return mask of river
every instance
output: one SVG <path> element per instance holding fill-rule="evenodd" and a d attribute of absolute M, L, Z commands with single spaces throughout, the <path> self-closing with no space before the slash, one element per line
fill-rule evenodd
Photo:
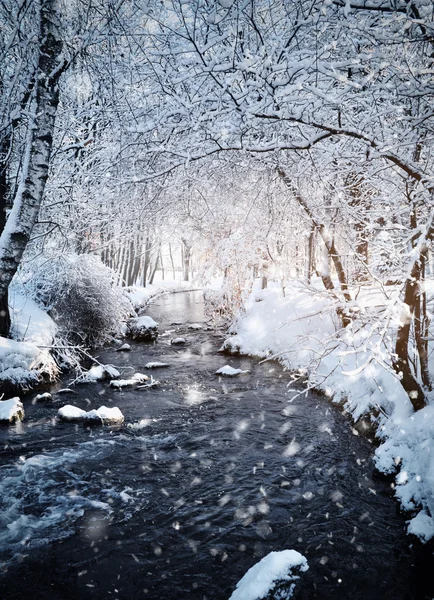
<path fill-rule="evenodd" d="M 66 376 L 52 388 L 53 402 L 33 403 L 34 393 L 24 398 L 26 419 L 22 424 L 0 428 L 0 598 L 17 599 L 31 596 L 39 600 L 98 599 L 227 600 L 245 571 L 271 550 L 296 549 L 307 557 L 310 567 L 298 588 L 297 598 L 369 600 L 433 598 L 419 574 L 433 563 L 412 547 L 388 481 L 374 472 L 372 458 L 374 449 L 370 440 L 355 434 L 347 417 L 323 398 L 313 393 L 296 397 L 288 385 L 291 375 L 275 363 L 259 363 L 257 358 L 225 356 L 218 352 L 223 334 L 206 328 L 201 292 L 161 296 L 146 310 L 161 326 L 157 343 L 132 343 L 131 353 L 116 352 L 113 348 L 98 351 L 98 361 L 116 365 L 125 377 L 143 369 L 148 361 L 165 361 L 170 366 L 152 373 L 161 383 L 150 390 L 112 390 L 106 382 L 76 385 L 74 394 L 57 394 L 71 379 Z M 55 416 L 59 407 L 69 402 L 87 410 L 103 405 L 118 406 L 126 417 L 122 427 L 90 427 L 59 422 Z M 214 372 L 226 363 L 250 372 L 234 378 L 220 378 Z M 182 346 L 170 345 L 170 339 L 183 335 L 188 342 Z M 201 331 L 188 328 L 191 323 L 202 324 Z"/>

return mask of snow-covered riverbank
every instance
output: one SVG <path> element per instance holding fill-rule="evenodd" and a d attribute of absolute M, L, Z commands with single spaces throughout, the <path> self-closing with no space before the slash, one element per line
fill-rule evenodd
<path fill-rule="evenodd" d="M 391 341 L 382 327 L 384 309 L 387 305 L 389 323 L 398 322 L 400 305 L 392 295 L 386 300 L 371 290 L 361 293 L 353 308 L 362 318 L 344 331 L 338 332 L 338 321 L 335 310 L 336 302 L 331 295 L 319 291 L 315 294 L 298 280 L 287 284 L 284 297 L 281 288 L 277 284 L 266 290 L 255 288 L 247 300 L 244 313 L 237 318 L 232 327 L 233 336 L 228 338 L 223 347 L 228 350 L 266 358 L 275 357 L 298 377 L 307 379 L 307 385 L 322 391 L 335 402 L 342 402 L 355 421 L 365 416 L 375 421 L 376 433 L 380 443 L 376 451 L 376 467 L 384 473 L 397 473 L 394 485 L 396 495 L 404 509 L 411 512 L 407 530 L 426 541 L 434 537 L 434 403 L 416 413 L 392 368 L 390 360 Z M 377 323 L 371 319 L 375 311 L 379 316 Z M 363 320 L 363 314 L 371 316 Z"/>
<path fill-rule="evenodd" d="M 12 288 L 9 300 L 12 324 L 11 333 L 12 340 L 0 336 L 0 395 L 5 393 L 5 397 L 31 389 L 41 383 L 46 383 L 55 380 L 59 373 L 59 368 L 50 351 L 56 343 L 57 326 L 53 319 L 21 288 Z M 189 282 L 167 280 L 145 287 L 131 287 L 122 289 L 124 294 L 131 304 L 131 314 L 142 311 L 152 299 L 164 293 L 185 291 L 197 288 Z"/>

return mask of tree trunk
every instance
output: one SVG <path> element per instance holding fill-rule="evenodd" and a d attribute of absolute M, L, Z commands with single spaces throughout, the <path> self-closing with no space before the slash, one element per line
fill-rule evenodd
<path fill-rule="evenodd" d="M 310 284 L 313 271 L 314 255 L 315 230 L 315 226 L 312 224 L 310 232 L 307 241 L 306 257 L 305 270 L 305 278 L 307 283 Z"/>
<path fill-rule="evenodd" d="M 38 75 L 34 91 L 34 99 L 32 104 L 33 118 L 29 126 L 24 155 L 21 182 L 16 195 L 13 206 L 0 240 L 0 298 L 3 298 L 21 262 L 25 250 L 38 217 L 47 179 L 51 154 L 55 118 L 59 99 L 58 80 L 65 65 L 61 60 L 62 44 L 57 30 L 55 6 L 57 0 L 42 0 L 40 12 L 40 51 L 38 61 Z"/>
<path fill-rule="evenodd" d="M 395 350 L 396 357 L 393 362 L 393 366 L 396 372 L 399 376 L 403 387 L 407 393 L 412 404 L 415 410 L 419 410 L 425 406 L 425 395 L 411 368 L 411 363 L 409 353 L 409 340 L 411 327 L 420 295 L 420 290 L 419 286 L 420 282 L 422 261 L 420 256 L 414 263 L 410 276 L 406 281 L 404 291 L 404 303 L 407 307 L 409 314 L 404 315 L 403 322 L 398 329 Z M 422 249 L 421 256 L 425 253 Z"/>
<path fill-rule="evenodd" d="M 311 220 L 314 227 L 320 234 L 329 255 L 332 261 L 339 281 L 342 294 L 344 298 L 345 302 L 351 302 L 351 296 L 349 292 L 347 279 L 343 263 L 339 253 L 336 248 L 334 240 L 330 235 L 325 225 L 314 218 L 313 212 L 305 200 L 298 191 L 285 171 L 279 167 L 277 171 L 279 175 L 288 187 L 295 198 Z M 342 323 L 343 327 L 347 327 L 351 321 L 344 308 L 342 308 L 337 311 Z M 331 286 L 326 289 L 333 289 L 334 285 L 329 277 L 328 285 Z"/>
<path fill-rule="evenodd" d="M 191 253 L 192 248 L 188 241 L 184 238 L 182 238 L 182 250 L 183 272 L 183 281 L 189 281 L 189 280 Z"/>
<path fill-rule="evenodd" d="M 9 145 L 9 139 L 4 137 L 0 149 L 0 236 L 2 233 L 6 224 L 7 202 L 8 189 L 7 180 L 7 156 Z M 9 336 L 11 321 L 8 303 L 8 290 L 7 287 L 0 299 L 0 336 L 7 337 Z"/>
<path fill-rule="evenodd" d="M 176 274 L 174 262 L 172 250 L 170 242 L 169 244 L 169 255 L 171 263 L 172 269 L 173 278 L 175 281 L 176 277 Z"/>
<path fill-rule="evenodd" d="M 355 248 L 356 264 L 353 279 L 357 282 L 368 281 L 370 277 L 368 269 L 369 251 L 369 240 L 365 222 L 359 215 L 364 212 L 368 212 L 370 208 L 370 204 L 366 185 L 363 177 L 352 172 L 347 175 L 345 182 L 350 198 L 348 205 L 356 210 L 353 216 L 356 241 L 355 242 Z"/>

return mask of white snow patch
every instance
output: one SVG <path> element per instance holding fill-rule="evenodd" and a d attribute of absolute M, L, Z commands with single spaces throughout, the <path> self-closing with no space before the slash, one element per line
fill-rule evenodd
<path fill-rule="evenodd" d="M 145 364 L 145 368 L 150 369 L 168 367 L 169 365 L 169 363 L 155 361 L 153 362 L 149 362 Z"/>
<path fill-rule="evenodd" d="M 296 568 L 299 572 L 304 572 L 308 570 L 308 564 L 306 558 L 298 552 L 294 550 L 284 550 L 279 552 L 271 552 L 247 571 L 247 572 L 238 583 L 229 600 L 260 600 L 270 592 L 278 582 L 282 581 L 291 582 L 286 598 L 290 598 L 295 587 L 295 581 L 299 579 L 299 575 L 293 575 L 292 570 Z"/>

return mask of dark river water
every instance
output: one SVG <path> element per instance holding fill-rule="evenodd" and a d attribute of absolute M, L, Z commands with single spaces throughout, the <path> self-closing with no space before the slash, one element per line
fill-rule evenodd
<path fill-rule="evenodd" d="M 125 377 L 143 369 L 147 361 L 166 361 L 170 366 L 152 373 L 161 386 L 146 390 L 112 390 L 106 382 L 77 385 L 74 394 L 56 394 L 69 381 L 67 376 L 52 389 L 53 402 L 32 404 L 34 394 L 25 398 L 26 421 L 0 430 L 0 599 L 131 599 L 228 600 L 237 582 L 251 566 L 272 550 L 296 549 L 307 557 L 310 566 L 295 595 L 304 599 L 410 599 L 434 597 L 421 575 L 433 566 L 424 552 L 416 551 L 405 531 L 405 521 L 391 495 L 390 483 L 373 472 L 372 443 L 353 433 L 349 420 L 323 398 L 312 393 L 291 400 L 295 393 L 287 389 L 290 376 L 274 363 L 259 364 L 256 358 L 230 357 L 217 353 L 222 341 L 221 333 L 206 329 L 200 292 L 162 296 L 146 312 L 161 324 L 157 344 L 133 344 L 130 354 L 101 349 L 98 360 L 116 365 Z M 122 427 L 91 427 L 58 422 L 55 413 L 65 403 L 89 410 L 103 405 L 118 406 L 126 417 Z M 225 363 L 251 372 L 228 380 L 214 374 Z M 188 341 L 184 346 L 170 345 L 170 340 L 181 335 Z M 205 326 L 201 331 L 187 328 L 193 322 Z"/>

